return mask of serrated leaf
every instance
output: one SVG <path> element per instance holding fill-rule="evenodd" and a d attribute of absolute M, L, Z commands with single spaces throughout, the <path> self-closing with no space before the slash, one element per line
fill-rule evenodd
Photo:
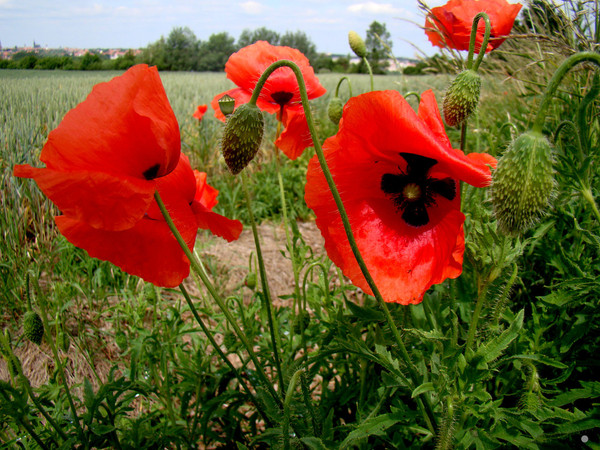
<path fill-rule="evenodd" d="M 358 428 L 352 431 L 340 445 L 340 449 L 346 448 L 357 441 L 372 436 L 382 436 L 386 435 L 386 430 L 404 419 L 401 414 L 383 414 L 372 418 L 368 419 L 361 424 Z"/>
<path fill-rule="evenodd" d="M 302 443 L 306 445 L 309 449 L 314 450 L 327 450 L 327 447 L 323 444 L 322 440 L 318 438 L 313 436 L 314 437 L 308 437 L 302 438 L 300 439 Z"/>
<path fill-rule="evenodd" d="M 523 308 L 517 315 L 509 327 L 509 328 L 477 350 L 473 358 L 478 364 L 484 363 L 488 363 L 498 358 L 501 354 L 518 335 L 523 325 L 524 313 Z"/>
<path fill-rule="evenodd" d="M 538 362 L 542 364 L 554 367 L 561 369 L 567 369 L 568 366 L 560 362 L 550 358 L 543 355 L 535 354 L 531 355 L 527 355 L 523 354 L 524 355 L 514 355 L 506 360 L 515 359 L 524 359 L 533 361 Z"/>
<path fill-rule="evenodd" d="M 366 307 L 362 307 L 348 300 L 347 299 L 346 304 L 350 310 L 353 315 L 365 321 L 370 322 L 374 321 L 378 322 L 382 321 L 386 318 L 383 313 L 373 308 Z"/>

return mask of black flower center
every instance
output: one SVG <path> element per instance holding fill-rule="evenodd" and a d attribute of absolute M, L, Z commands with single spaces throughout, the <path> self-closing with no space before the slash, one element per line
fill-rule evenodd
<path fill-rule="evenodd" d="M 381 179 L 381 188 L 383 192 L 392 198 L 398 210 L 402 212 L 401 218 L 411 226 L 419 227 L 429 223 L 428 207 L 436 204 L 435 198 L 438 194 L 449 200 L 453 200 L 456 196 L 456 182 L 450 178 L 436 179 L 428 176 L 430 169 L 438 162 L 434 159 L 410 153 L 400 153 L 407 163 L 406 171 L 399 174 L 385 173 Z"/>
<path fill-rule="evenodd" d="M 151 180 L 155 178 L 156 178 L 160 168 L 160 164 L 155 164 L 149 168 L 145 171 L 142 174 L 146 180 Z"/>
<path fill-rule="evenodd" d="M 283 107 L 285 105 L 293 98 L 293 93 L 284 91 L 279 91 L 272 94 L 271 93 L 271 97 L 275 103 L 276 103 Z"/>

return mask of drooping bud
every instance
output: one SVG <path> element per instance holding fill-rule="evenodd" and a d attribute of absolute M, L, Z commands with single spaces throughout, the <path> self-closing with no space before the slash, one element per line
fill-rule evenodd
<path fill-rule="evenodd" d="M 245 168 L 254 157 L 259 149 L 262 140 L 264 128 L 264 120 L 263 115 L 259 108 L 253 104 L 247 103 L 238 107 L 229 118 L 224 129 L 222 141 L 222 152 L 226 163 L 230 171 L 235 175 Z"/>
<path fill-rule="evenodd" d="M 249 272 L 245 279 L 244 283 L 249 289 L 253 290 L 256 288 L 257 280 L 257 276 L 255 272 Z"/>
<path fill-rule="evenodd" d="M 451 84 L 447 90 L 443 103 L 443 107 L 444 119 L 449 126 L 457 126 L 463 123 L 475 110 L 479 102 L 481 86 L 481 78 L 475 71 L 467 69 L 458 75 Z"/>
<path fill-rule="evenodd" d="M 544 215 L 550 203 L 555 185 L 552 149 L 551 145 L 547 138 L 538 132 L 528 131 L 517 138 L 498 161 L 497 167 L 493 174 L 492 189 L 492 202 L 500 230 L 507 234 L 521 234 L 538 221 L 540 217 Z"/>
<path fill-rule="evenodd" d="M 338 97 L 331 97 L 328 107 L 328 114 L 329 118 L 334 124 L 338 125 L 341 119 L 343 111 L 343 107 L 344 105 L 342 100 Z"/>
<path fill-rule="evenodd" d="M 350 31 L 348 34 L 348 38 L 349 44 L 354 53 L 359 57 L 362 58 L 366 57 L 367 52 L 366 48 L 366 44 L 359 34 L 354 31 Z"/>
<path fill-rule="evenodd" d="M 235 99 L 228 95 L 228 94 L 224 94 L 218 101 L 218 103 L 221 113 L 226 117 L 233 113 L 233 112 L 235 108 Z"/>
<path fill-rule="evenodd" d="M 37 345 L 40 345 L 42 341 L 44 333 L 44 328 L 42 320 L 36 312 L 32 311 L 29 311 L 25 313 L 23 320 L 23 325 L 24 333 L 28 340 Z"/>

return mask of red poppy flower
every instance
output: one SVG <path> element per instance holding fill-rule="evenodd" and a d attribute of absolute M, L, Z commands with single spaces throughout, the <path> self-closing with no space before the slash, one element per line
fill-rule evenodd
<path fill-rule="evenodd" d="M 282 122 L 285 128 L 279 137 L 275 140 L 275 145 L 286 154 L 287 157 L 293 160 L 297 159 L 303 152 L 307 148 L 313 146 L 312 138 L 309 130 L 304 111 L 289 110 L 285 112 Z"/>
<path fill-rule="evenodd" d="M 443 48 L 450 48 L 458 50 L 468 50 L 473 19 L 480 12 L 486 12 L 489 16 L 491 28 L 490 40 L 486 49 L 486 53 L 500 46 L 505 39 L 499 37 L 509 35 L 515 20 L 522 6 L 521 4 L 512 4 L 504 0 L 450 0 L 445 5 L 431 9 L 425 20 L 425 31 L 431 43 L 436 46 Z M 480 19 L 476 37 L 475 52 L 479 53 L 482 44 L 485 27 L 484 22 Z"/>
<path fill-rule="evenodd" d="M 61 233 L 73 244 L 86 250 L 90 256 L 111 262 L 131 274 L 141 277 L 147 281 L 163 287 L 176 287 L 189 274 L 190 263 L 171 232 L 155 201 L 153 201 L 145 215 L 131 228 L 119 231 L 93 228 L 86 223 L 65 215 L 56 217 L 56 222 Z M 198 228 L 209 229 L 212 233 L 230 241 L 237 239 L 242 231 L 242 223 L 227 218 L 211 211 L 216 202 L 218 191 L 206 183 L 206 174 L 192 170 L 187 157 L 181 153 L 180 162 L 173 172 L 157 181 L 157 188 L 170 215 L 190 250 L 193 249 Z"/>
<path fill-rule="evenodd" d="M 44 193 L 56 204 L 63 214 L 73 219 L 87 223 L 91 227 L 107 230 L 121 230 L 129 228 L 139 221 L 152 202 L 157 180 L 173 171 L 179 161 L 180 149 L 179 126 L 169 103 L 156 68 L 138 64 L 111 81 L 96 85 L 85 101 L 69 111 L 56 129 L 51 132 L 39 158 L 45 164 L 46 168 L 34 168 L 28 165 L 15 165 L 14 176 L 33 178 Z"/>
<path fill-rule="evenodd" d="M 198 121 L 201 121 L 208 108 L 208 106 L 204 104 L 205 105 L 199 105 L 193 115 L 194 118 L 198 119 Z"/>
<path fill-rule="evenodd" d="M 260 41 L 243 48 L 231 56 L 226 64 L 225 70 L 228 78 L 234 82 L 238 87 L 217 95 L 211 103 L 217 118 L 224 121 L 225 119 L 218 106 L 218 101 L 225 93 L 234 98 L 236 107 L 249 101 L 258 80 L 264 71 L 273 63 L 279 60 L 289 60 L 297 64 L 302 73 L 306 87 L 309 100 L 319 97 L 327 92 L 315 75 L 308 59 L 299 50 L 284 46 L 274 46 L 265 41 Z M 287 67 L 281 67 L 274 71 L 266 82 L 257 100 L 257 106 L 264 111 L 278 114 L 278 119 L 285 123 L 285 117 L 287 113 L 302 111 L 300 94 L 297 80 L 292 70 Z M 302 133 L 294 133 L 290 130 L 287 134 L 288 145 L 298 147 L 306 141 L 306 136 Z"/>
<path fill-rule="evenodd" d="M 368 92 L 352 99 L 345 106 L 338 133 L 325 141 L 323 148 L 330 169 L 347 211 L 358 246 L 378 288 L 386 301 L 407 304 L 420 302 L 425 291 L 432 285 L 461 275 L 464 248 L 463 215 L 460 211 L 460 180 L 478 187 L 487 186 L 491 180 L 489 165 L 495 165 L 495 159 L 487 154 L 466 154 L 452 147 L 446 134 L 433 91 L 423 93 L 418 115 L 397 91 Z M 325 247 L 330 258 L 354 284 L 372 294 L 349 246 L 340 217 L 316 156 L 309 162 L 305 199 L 316 215 L 316 223 L 325 239 Z"/>

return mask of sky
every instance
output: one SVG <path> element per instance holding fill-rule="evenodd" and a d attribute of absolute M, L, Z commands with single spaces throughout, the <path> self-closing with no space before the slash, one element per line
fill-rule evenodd
<path fill-rule="evenodd" d="M 142 48 L 168 34 L 175 27 L 189 27 L 199 40 L 207 40 L 211 34 L 227 31 L 236 40 L 244 29 L 255 29 L 263 26 L 281 33 L 288 31 L 304 31 L 316 45 L 319 52 L 341 54 L 351 53 L 347 41 L 348 31 L 353 30 L 365 37 L 369 25 L 374 21 L 385 23 L 393 42 L 393 53 L 399 57 L 414 57 L 425 54 L 432 55 L 435 51 L 420 27 L 425 22 L 416 0 L 377 1 L 348 0 L 104 0 L 0 0 L 0 40 L 2 47 L 31 46 L 34 41 L 43 47 L 108 48 Z M 426 3 L 431 7 L 443 4 L 443 0 L 433 0 Z"/>

